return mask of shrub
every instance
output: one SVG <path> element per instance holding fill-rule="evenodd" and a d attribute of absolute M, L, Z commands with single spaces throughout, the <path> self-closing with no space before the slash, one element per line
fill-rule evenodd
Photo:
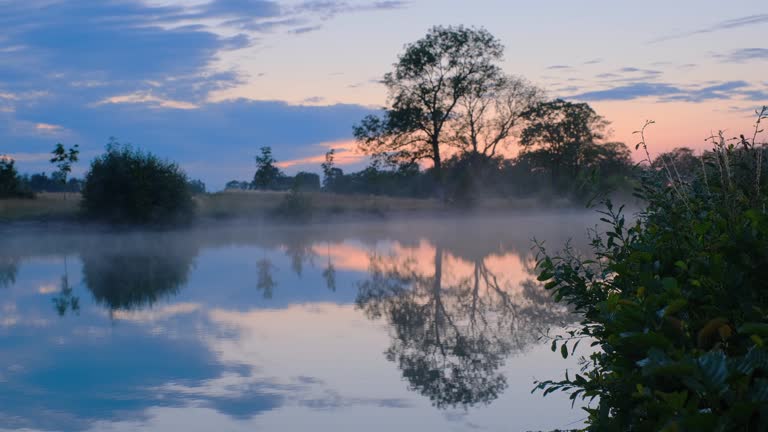
<path fill-rule="evenodd" d="M 584 316 L 580 326 L 552 341 L 552 348 L 567 358 L 582 339 L 600 348 L 585 360 L 580 374 L 566 375 L 564 380 L 539 382 L 536 387 L 546 394 L 559 390 L 570 392 L 571 399 L 584 398 L 597 401 L 588 409 L 588 430 L 629 431 L 756 431 L 768 430 L 768 222 L 766 184 L 763 168 L 764 149 L 755 144 L 756 133 L 750 141 L 743 137 L 735 144 L 718 137 L 713 151 L 707 154 L 697 177 L 689 183 L 675 173 L 675 166 L 663 166 L 664 176 L 650 175 L 644 179 L 640 194 L 649 204 L 634 223 L 628 223 L 620 210 L 608 203 L 602 220 L 609 225 L 606 234 L 593 236 L 594 259 L 585 259 L 568 250 L 552 257 L 542 248 L 539 263 L 540 279 L 559 301 L 568 303 Z M 759 118 L 765 119 L 765 108 Z"/>
<path fill-rule="evenodd" d="M 307 195 L 292 188 L 285 196 L 274 211 L 274 215 L 277 217 L 294 221 L 307 221 L 311 219 L 313 211 L 313 208 L 311 200 Z"/>
<path fill-rule="evenodd" d="M 0 198 L 31 198 L 35 196 L 29 191 L 25 189 L 22 181 L 16 169 L 14 160 L 0 155 Z"/>
<path fill-rule="evenodd" d="M 194 207 L 186 176 L 176 164 L 162 160 L 154 155 L 134 149 L 130 146 L 114 142 L 108 145 L 106 153 L 93 161 L 85 180 L 82 205 L 86 216 L 114 223 L 158 224 L 186 223 L 190 221 L 193 213 Z"/>

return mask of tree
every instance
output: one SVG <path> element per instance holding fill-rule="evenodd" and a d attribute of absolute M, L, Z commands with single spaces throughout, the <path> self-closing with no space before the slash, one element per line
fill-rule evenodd
<path fill-rule="evenodd" d="M 344 176 L 343 171 L 335 166 L 334 157 L 335 159 L 335 149 L 331 149 L 325 153 L 325 160 L 321 165 L 323 173 L 323 180 L 322 187 L 327 191 L 332 191 L 336 188 L 338 181 Z"/>
<path fill-rule="evenodd" d="M 260 155 L 256 156 L 257 171 L 255 173 L 252 185 L 256 189 L 267 189 L 274 188 L 277 182 L 283 175 L 279 168 L 275 166 L 276 161 L 272 155 L 272 151 L 271 147 L 265 146 L 260 149 Z"/>
<path fill-rule="evenodd" d="M 65 148 L 63 144 L 57 143 L 52 153 L 52 158 L 50 159 L 50 163 L 54 164 L 59 170 L 52 175 L 64 186 L 66 186 L 68 176 L 71 172 L 73 164 L 79 160 L 79 145 L 76 144 L 68 149 Z M 66 190 L 64 193 L 64 198 L 66 201 Z"/>
<path fill-rule="evenodd" d="M 557 99 L 552 101 L 542 102 L 536 105 L 525 114 L 528 124 L 522 132 L 520 143 L 526 151 L 541 149 L 549 155 L 549 168 L 554 186 L 559 186 L 564 174 L 568 174 L 568 178 L 573 179 L 577 178 L 582 168 L 585 149 L 604 137 L 603 133 L 608 123 L 600 116 L 586 103 L 574 103 Z"/>
<path fill-rule="evenodd" d="M 9 157 L 0 154 L 0 198 L 30 198 L 34 196 L 31 192 L 25 190 L 22 184 L 22 181 L 15 166 L 15 161 Z"/>
<path fill-rule="evenodd" d="M 438 26 L 431 29 L 424 38 L 406 46 L 404 53 L 400 55 L 393 71 L 385 75 L 383 81 L 389 92 L 389 106 L 381 116 L 372 115 L 365 118 L 354 128 L 354 134 L 363 152 L 388 163 L 397 164 L 412 162 L 425 159 L 432 161 L 434 173 L 438 180 L 442 178 L 442 162 L 441 147 L 450 144 L 445 137 L 447 124 L 453 117 L 458 105 L 463 97 L 486 82 L 498 79 L 501 72 L 497 64 L 503 57 L 503 45 L 486 30 L 457 26 L 442 27 Z"/>
<path fill-rule="evenodd" d="M 480 154 L 489 157 L 494 157 L 500 145 L 504 146 L 513 135 L 528 111 L 541 101 L 543 92 L 522 78 L 511 76 L 499 76 L 476 82 L 460 100 L 455 120 L 452 125 L 455 143 L 464 153 Z"/>

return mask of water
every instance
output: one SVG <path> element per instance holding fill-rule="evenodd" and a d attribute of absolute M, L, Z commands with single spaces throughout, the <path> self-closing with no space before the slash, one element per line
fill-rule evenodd
<path fill-rule="evenodd" d="M 551 301 L 535 279 L 530 239 L 537 237 L 556 249 L 571 237 L 577 247 L 584 247 L 587 227 L 595 223 L 592 215 L 581 213 L 542 213 L 504 217 L 423 219 L 298 227 L 256 226 L 220 226 L 176 232 L 90 233 L 82 229 L 18 228 L 0 230 L 0 430 L 69 431 L 295 431 L 314 430 L 359 431 L 547 430 L 578 427 L 585 415 L 563 395 L 530 394 L 535 379 L 561 378 L 566 368 L 578 368 L 575 359 L 563 360 L 540 336 L 575 321 L 573 315 Z"/>

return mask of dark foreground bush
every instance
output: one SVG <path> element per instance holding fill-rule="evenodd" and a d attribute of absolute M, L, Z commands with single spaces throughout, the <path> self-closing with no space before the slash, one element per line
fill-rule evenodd
<path fill-rule="evenodd" d="M 585 259 L 568 250 L 556 257 L 543 253 L 538 265 L 540 277 L 559 301 L 567 302 L 583 315 L 583 322 L 566 337 L 551 341 L 564 357 L 572 355 L 576 344 L 593 342 L 597 351 L 589 356 L 579 373 L 566 373 L 565 380 L 540 382 L 536 387 L 546 394 L 559 390 L 570 392 L 572 399 L 590 399 L 588 431 L 768 431 L 768 242 L 767 183 L 763 174 L 765 148 L 743 137 L 734 144 L 719 138 L 713 151 L 706 155 L 697 178 L 687 182 L 678 175 L 674 166 L 663 164 L 657 175 L 646 178 L 641 193 L 649 207 L 631 224 L 609 203 L 602 220 L 610 226 L 605 235 L 595 236 L 593 244 L 595 259 Z"/>
<path fill-rule="evenodd" d="M 152 154 L 143 152 L 126 145 L 110 144 L 106 153 L 93 161 L 85 180 L 82 205 L 87 217 L 114 223 L 159 224 L 172 224 L 189 222 L 193 216 L 194 206 L 186 175 L 176 164 L 162 160 Z"/>
<path fill-rule="evenodd" d="M 15 166 L 15 161 L 0 155 L 0 198 L 33 198 L 34 194 L 25 188 L 19 176 Z"/>

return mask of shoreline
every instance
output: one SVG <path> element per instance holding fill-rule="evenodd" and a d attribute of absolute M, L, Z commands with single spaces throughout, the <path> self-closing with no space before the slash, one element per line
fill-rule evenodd
<path fill-rule="evenodd" d="M 182 226 L 152 226 L 105 223 L 85 220 L 80 215 L 80 195 L 68 194 L 66 201 L 61 194 L 49 193 L 39 194 L 37 199 L 24 199 L 0 200 L 0 231 L 24 227 L 32 229 L 64 227 L 102 231 L 126 231 L 146 229 L 172 230 L 190 228 L 203 228 L 224 223 L 234 225 L 260 224 L 281 225 L 331 224 L 355 222 L 392 221 L 407 219 L 445 218 L 516 215 L 544 212 L 585 212 L 591 209 L 562 198 L 547 200 L 535 198 L 486 199 L 464 206 L 442 202 L 434 199 L 403 198 L 382 196 L 341 195 L 319 192 L 305 193 L 310 203 L 311 215 L 303 218 L 293 218 L 274 215 L 275 210 L 286 193 L 280 192 L 236 191 L 208 194 L 195 196 L 196 214 L 191 224 Z"/>

